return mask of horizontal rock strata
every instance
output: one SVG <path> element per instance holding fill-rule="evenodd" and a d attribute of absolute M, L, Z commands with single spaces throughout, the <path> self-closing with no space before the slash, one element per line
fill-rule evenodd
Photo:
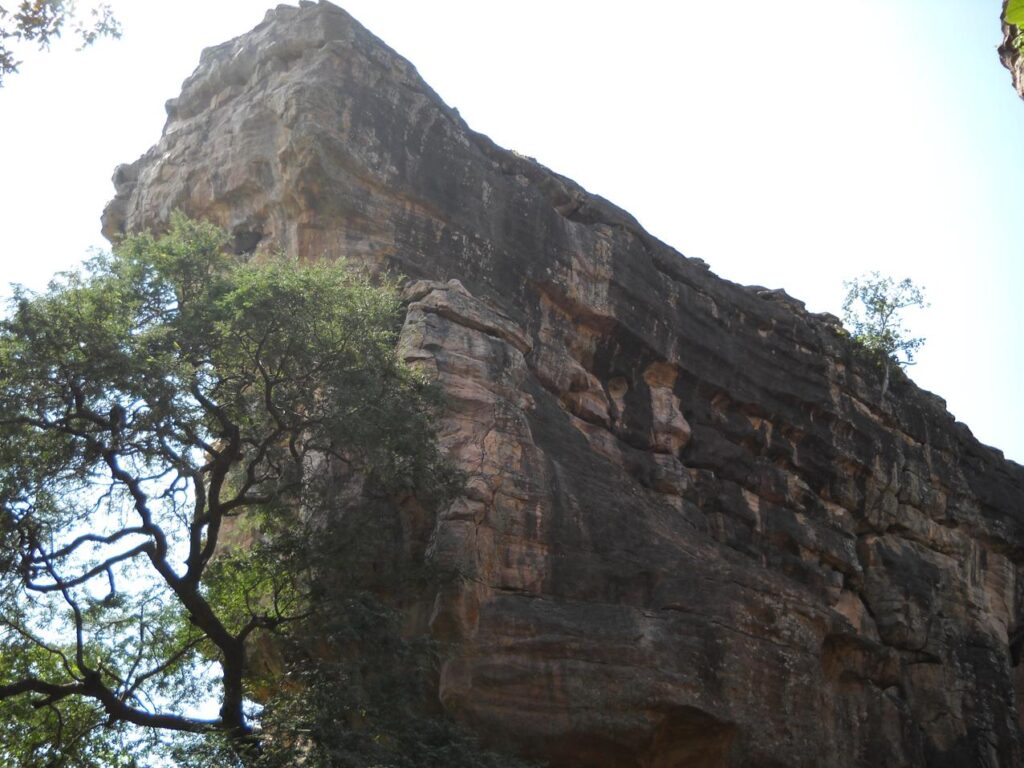
<path fill-rule="evenodd" d="M 439 586 L 420 610 L 427 628 L 447 649 L 437 694 L 448 710 L 492 741 L 559 766 L 1017 766 L 1022 760 L 1020 712 L 1024 541 L 1024 471 L 954 421 L 940 400 L 899 375 L 882 403 L 878 371 L 858 358 L 832 316 L 812 314 L 784 292 L 731 284 L 647 234 L 630 215 L 534 162 L 475 134 L 419 77 L 414 68 L 334 5 L 306 3 L 274 9 L 254 31 L 207 51 L 169 110 L 163 138 L 145 156 L 115 173 L 116 196 L 103 217 L 107 237 L 163 224 L 173 209 L 212 219 L 232 231 L 238 251 L 281 248 L 309 259 L 341 257 L 410 277 L 401 354 L 436 378 L 450 394 L 442 441 L 469 478 L 463 495 L 432 521 L 425 557 L 459 576 Z"/>

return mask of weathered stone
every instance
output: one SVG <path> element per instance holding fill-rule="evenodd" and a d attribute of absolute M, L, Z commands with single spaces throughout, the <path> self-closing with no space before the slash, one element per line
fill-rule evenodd
<path fill-rule="evenodd" d="M 1017 45 L 1017 40 L 1020 30 L 1003 22 L 1002 26 L 1003 40 L 998 50 L 1002 64 L 1008 69 L 1011 75 L 1013 86 L 1024 99 L 1024 57 L 1021 56 L 1021 52 Z M 1003 0 L 1001 18 L 1005 16 L 1008 0 Z"/>
<path fill-rule="evenodd" d="M 631 216 L 553 172 L 476 134 L 419 79 L 414 68 L 333 5 L 279 6 L 252 32 L 208 51 L 169 108 L 164 137 L 144 157 L 115 173 L 116 196 L 103 217 L 106 235 L 162 225 L 175 207 L 229 228 L 239 250 L 281 248 L 307 259 L 342 257 L 410 278 L 400 353 L 435 378 L 450 396 L 441 441 L 469 479 L 453 506 L 412 527 L 426 531 L 422 548 L 393 542 L 393 551 L 429 560 L 451 575 L 409 614 L 446 646 L 437 695 L 449 710 L 490 740 L 563 766 L 1015 766 L 1020 764 L 1024 579 L 1024 469 L 977 442 L 939 400 L 898 374 L 882 404 L 878 371 L 858 359 L 830 316 L 814 315 L 782 291 L 731 284 L 647 234 Z"/>

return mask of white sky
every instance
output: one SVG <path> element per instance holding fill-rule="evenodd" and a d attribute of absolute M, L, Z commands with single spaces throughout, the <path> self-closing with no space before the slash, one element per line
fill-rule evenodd
<path fill-rule="evenodd" d="M 578 181 L 634 214 L 653 234 L 733 281 L 784 288 L 816 311 L 839 312 L 843 280 L 874 269 L 926 285 L 933 307 L 912 319 L 914 331 L 929 338 L 911 375 L 920 385 L 946 398 L 951 411 L 982 439 L 1024 463 L 1022 317 L 1016 296 L 1024 283 L 1024 234 L 1015 231 L 1024 176 L 1024 110 L 997 58 L 1000 0 L 788 0 L 574 1 L 348 0 L 346 9 L 416 66 L 429 84 L 476 129 Z M 98 233 L 100 211 L 113 192 L 109 179 L 116 164 L 132 161 L 158 139 L 165 117 L 163 106 L 197 64 L 200 50 L 251 29 L 269 6 L 266 0 L 110 0 L 125 29 L 125 37 L 77 54 L 69 44 L 43 56 L 31 55 L 0 92 L 0 289 L 11 281 L 41 288 L 54 271 L 77 264 L 90 246 L 105 246 Z"/>

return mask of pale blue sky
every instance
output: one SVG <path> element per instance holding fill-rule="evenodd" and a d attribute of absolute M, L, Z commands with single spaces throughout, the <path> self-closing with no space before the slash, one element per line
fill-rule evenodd
<path fill-rule="evenodd" d="M 342 5 L 419 68 L 425 79 L 479 131 L 542 162 L 629 210 L 655 235 L 733 281 L 784 288 L 817 311 L 839 312 L 843 280 L 875 268 L 926 285 L 933 307 L 915 318 L 914 329 L 929 340 L 911 374 L 920 385 L 939 394 L 981 440 L 1024 462 L 1020 288 L 1024 283 L 1024 239 L 1015 229 L 1024 169 L 1024 107 L 997 59 L 999 0 L 778 0 L 604 2 L 353 0 Z M 197 64 L 199 51 L 255 26 L 269 3 L 250 0 L 110 0 L 125 25 L 125 38 L 79 54 L 66 49 L 30 59 L 0 93 L 0 281 L 41 286 L 53 271 L 76 263 L 90 245 L 100 245 L 97 216 L 113 192 L 109 180 L 115 164 L 133 160 L 159 138 L 165 102 Z"/>

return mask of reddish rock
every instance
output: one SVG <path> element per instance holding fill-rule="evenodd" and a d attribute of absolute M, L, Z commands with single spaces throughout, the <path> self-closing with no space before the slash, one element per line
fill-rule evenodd
<path fill-rule="evenodd" d="M 280 247 L 309 259 L 344 257 L 411 277 L 401 354 L 436 377 L 450 395 L 442 441 L 468 477 L 465 493 L 432 521 L 421 556 L 459 577 L 442 585 L 414 612 L 447 650 L 437 695 L 449 710 L 490 740 L 562 766 L 872 766 L 1018 766 L 1022 760 L 1020 706 L 1024 540 L 1024 469 L 981 444 L 946 412 L 943 401 L 898 375 L 883 403 L 879 372 L 859 359 L 830 316 L 814 315 L 783 292 L 731 284 L 647 234 L 630 215 L 547 169 L 476 134 L 417 76 L 415 69 L 334 5 L 306 3 L 272 10 L 255 31 L 206 51 L 179 98 L 169 102 L 165 136 L 143 158 L 115 173 L 116 197 L 103 216 L 107 237 L 162 224 L 175 207 L 228 227 L 240 251 Z"/>

